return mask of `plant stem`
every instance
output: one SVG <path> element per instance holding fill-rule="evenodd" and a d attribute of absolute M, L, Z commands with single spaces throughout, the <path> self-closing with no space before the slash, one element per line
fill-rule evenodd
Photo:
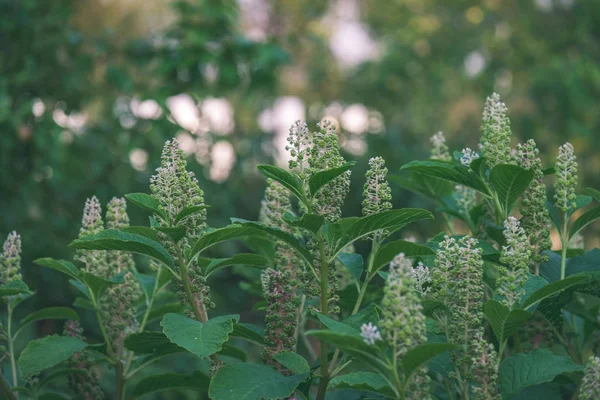
<path fill-rule="evenodd" d="M 566 261 L 568 246 L 567 230 L 569 217 L 567 212 L 565 212 L 563 218 L 563 224 L 561 238 L 562 249 L 561 254 L 561 280 L 565 278 L 566 272 Z"/>
<path fill-rule="evenodd" d="M 321 302 L 321 312 L 324 316 L 328 314 L 328 267 L 323 236 L 320 232 L 319 237 L 320 261 L 320 280 L 321 294 L 320 298 Z M 323 340 L 321 341 L 320 358 L 321 376 L 317 394 L 316 400 L 325 400 L 326 392 L 330 377 L 328 362 L 328 347 L 326 342 Z M 321 323 L 322 329 L 326 329 L 323 323 Z"/>
<path fill-rule="evenodd" d="M 15 359 L 14 348 L 14 339 L 12 335 L 12 319 L 13 309 L 9 302 L 8 307 L 8 313 L 7 332 L 7 336 L 9 356 L 11 365 L 12 379 L 12 383 L 13 387 L 16 387 L 18 383 L 17 376 L 17 371 Z"/>

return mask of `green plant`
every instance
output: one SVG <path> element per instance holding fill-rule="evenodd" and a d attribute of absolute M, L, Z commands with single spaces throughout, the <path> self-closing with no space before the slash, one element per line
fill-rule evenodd
<path fill-rule="evenodd" d="M 194 174 L 187 170 L 185 158 L 176 140 L 165 143 L 160 166 L 150 181 L 150 194 L 132 193 L 124 198 L 149 213 L 149 226 L 129 226 L 124 199 L 114 198 L 108 205 L 105 222 L 99 201 L 94 197 L 85 203 L 80 236 L 69 245 L 77 251 L 73 262 L 43 258 L 35 263 L 65 273 L 80 294 L 75 305 L 93 313 L 103 342 L 87 342 L 72 310 L 57 314 L 42 310 L 22 322 L 51 318 L 67 318 L 63 336 L 53 335 L 29 342 L 16 362 L 10 303 L 29 291 L 18 275 L 19 237 L 11 233 L 2 255 L 2 294 L 8 301 L 9 318 L 6 336 L 12 371 L 12 384 L 2 380 L 6 396 L 42 397 L 53 377 L 69 375 L 68 389 L 57 383 L 52 389 L 85 399 L 101 398 L 105 389 L 115 398 L 137 398 L 168 390 L 192 390 L 216 400 L 298 398 L 323 400 L 342 390 L 370 393 L 373 398 L 414 399 L 490 399 L 568 395 L 593 399 L 599 346 L 600 253 L 567 247 L 583 228 L 600 218 L 600 206 L 578 210 L 600 199 L 600 192 L 586 188 L 588 196 L 575 196 L 576 172 L 571 145 L 562 146 L 556 169 L 542 169 L 533 140 L 512 150 L 508 110 L 496 94 L 485 103 L 480 154 L 467 148 L 451 155 L 441 133 L 434 135 L 431 160 L 410 162 L 401 169 L 409 174 L 391 176 L 393 182 L 437 202 L 448 229 L 422 244 L 400 238 L 402 228 L 434 217 L 425 209 L 394 209 L 384 159 L 372 157 L 365 178 L 361 216 L 342 218 L 342 207 L 349 192 L 352 163 L 343 160 L 333 124 L 324 121 L 314 133 L 299 121 L 291 127 L 288 139 L 289 169 L 259 164 L 258 169 L 268 180 L 258 222 L 233 217 L 230 225 L 214 229 L 206 224 L 208 207 Z M 238 314 L 216 315 L 210 285 L 219 270 L 230 266 L 246 272 L 245 290 L 263 299 L 255 308 L 265 311 L 265 329 L 249 324 Z M 252 251 L 225 258 L 209 258 L 212 247 L 235 239 Z M 152 367 L 191 354 L 192 373 L 155 373 Z M 547 201 L 543 178 L 557 172 L 556 205 L 565 215 L 561 226 L 554 206 Z M 553 253 L 549 239 L 551 220 L 561 233 L 563 248 Z M 139 272 L 132 252 L 150 258 L 148 273 Z M 257 344 L 264 363 L 246 360 Z M 96 368 L 112 371 L 99 380 Z M 28 386 L 19 388 L 19 374 Z"/>

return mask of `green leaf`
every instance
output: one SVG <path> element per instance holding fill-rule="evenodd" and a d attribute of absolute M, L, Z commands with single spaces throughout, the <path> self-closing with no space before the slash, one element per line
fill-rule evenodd
<path fill-rule="evenodd" d="M 237 363 L 239 364 L 227 365 L 223 366 L 212 379 L 210 385 L 208 395 L 213 400 L 271 400 L 287 398 L 293 393 L 297 386 L 308 377 L 305 375 L 295 375 L 286 377 L 269 367 L 257 364 Z"/>
<path fill-rule="evenodd" d="M 536 349 L 529 353 L 519 353 L 505 359 L 501 362 L 499 372 L 499 383 L 500 391 L 505 399 L 509 399 L 514 395 L 518 393 L 525 388 L 530 386 L 553 381 L 557 376 L 562 374 L 583 371 L 583 366 L 576 364 L 568 357 L 560 356 L 556 355 L 545 349 Z"/>
<path fill-rule="evenodd" d="M 320 313 L 315 312 L 315 314 L 320 321 L 329 329 L 335 332 L 353 335 L 360 335 L 360 329 L 348 325 L 342 322 L 337 321 L 331 318 Z"/>
<path fill-rule="evenodd" d="M 4 284 L 0 285 L 0 298 L 6 296 L 11 296 L 23 294 L 28 295 L 33 293 L 26 284 L 22 280 L 18 279 L 13 280 L 8 282 Z"/>
<path fill-rule="evenodd" d="M 223 346 L 222 350 L 218 352 L 218 355 L 223 356 L 234 358 L 243 362 L 247 362 L 247 356 L 245 350 L 242 349 L 238 347 L 225 343 Z"/>
<path fill-rule="evenodd" d="M 71 262 L 63 260 L 57 260 L 50 258 L 41 258 L 34 261 L 34 263 L 38 265 L 56 270 L 69 276 L 78 279 L 79 271 Z"/>
<path fill-rule="evenodd" d="M 413 257 L 435 255 L 435 251 L 427 246 L 403 240 L 397 240 L 385 244 L 379 248 L 374 257 L 371 275 L 372 277 L 380 270 L 392 261 L 394 257 L 400 253 L 404 253 L 406 257 Z"/>
<path fill-rule="evenodd" d="M 451 195 L 453 191 L 454 185 L 452 182 L 430 176 L 426 176 L 422 174 L 412 171 L 409 177 L 401 175 L 388 175 L 389 181 L 396 184 L 405 189 L 424 197 L 431 199 L 441 205 L 444 198 Z"/>
<path fill-rule="evenodd" d="M 335 377 L 329 382 L 328 389 L 351 389 L 372 392 L 385 395 L 391 397 L 396 397 L 393 390 L 389 386 L 384 377 L 379 374 L 367 372 L 355 372 L 344 375 Z"/>
<path fill-rule="evenodd" d="M 589 277 L 585 274 L 577 274 L 569 276 L 562 280 L 550 283 L 547 285 L 536 291 L 524 301 L 522 305 L 523 309 L 527 309 L 532 306 L 539 303 L 544 300 L 557 295 L 561 292 L 568 289 L 582 284 L 589 280 Z"/>
<path fill-rule="evenodd" d="M 93 250 L 114 250 L 127 251 L 147 255 L 163 263 L 168 267 L 173 267 L 173 259 L 167 250 L 160 244 L 143 236 L 117 230 L 108 229 L 92 235 L 85 236 L 73 241 L 69 246 L 76 249 Z"/>
<path fill-rule="evenodd" d="M 305 198 L 303 187 L 301 182 L 296 176 L 289 172 L 281 168 L 275 166 L 269 165 L 258 165 L 257 168 L 265 177 L 270 178 L 278 182 L 287 189 L 301 201 L 304 202 Z"/>
<path fill-rule="evenodd" d="M 177 391 L 180 389 L 195 390 L 201 392 L 206 392 L 209 386 L 210 379 L 205 375 L 197 371 L 196 371 L 191 375 L 186 375 L 173 373 L 169 373 L 158 375 L 148 376 L 139 381 L 132 393 L 132 398 L 137 399 L 150 394 L 172 390 Z"/>
<path fill-rule="evenodd" d="M 509 310 L 509 308 L 494 299 L 488 301 L 485 305 L 484 311 L 497 338 L 500 343 L 507 341 L 533 314 L 527 311 L 518 309 Z"/>
<path fill-rule="evenodd" d="M 36 321 L 45 320 L 59 320 L 63 319 L 70 320 L 79 320 L 79 316 L 75 311 L 70 308 L 66 307 L 49 307 L 34 312 L 28 315 L 21 320 L 19 330 L 23 328 L 26 325 Z"/>
<path fill-rule="evenodd" d="M 590 187 L 586 188 L 583 190 L 595 200 L 598 202 L 600 202 L 600 191 L 597 190 L 593 188 L 588 188 Z"/>
<path fill-rule="evenodd" d="M 569 209 L 567 213 L 569 217 L 573 215 L 576 211 L 588 205 L 592 202 L 593 198 L 591 196 L 583 195 L 576 195 L 575 203 L 575 207 Z"/>
<path fill-rule="evenodd" d="M 233 324 L 239 320 L 239 315 L 229 315 L 213 318 L 204 323 L 199 322 L 178 314 L 166 314 L 162 319 L 161 324 L 163 331 L 170 341 L 202 358 L 207 357 L 220 351 L 223 345 L 228 339 L 233 330 Z"/>
<path fill-rule="evenodd" d="M 369 322 L 375 325 L 378 325 L 380 317 L 381 309 L 380 307 L 373 303 L 371 303 L 357 312 L 357 313 L 346 318 L 341 322 L 344 324 L 354 328 L 359 331 L 363 324 L 368 324 Z"/>
<path fill-rule="evenodd" d="M 185 218 L 196 213 L 197 213 L 210 207 L 211 206 L 205 205 L 198 205 L 196 206 L 186 207 L 176 215 L 176 217 L 174 223 L 176 225 L 180 222 Z"/>
<path fill-rule="evenodd" d="M 437 356 L 448 351 L 460 349 L 462 346 L 450 343 L 427 343 L 418 345 L 412 348 L 402 357 L 401 364 L 406 381 L 408 381 L 410 378 L 418 369 Z"/>
<path fill-rule="evenodd" d="M 264 332 L 259 328 L 253 325 L 249 324 L 239 323 L 235 323 L 233 327 L 233 331 L 231 334 L 231 336 L 242 338 L 249 341 L 256 343 L 260 345 L 264 345 Z"/>
<path fill-rule="evenodd" d="M 81 272 L 81 280 L 85 285 L 90 292 L 86 294 L 93 296 L 90 300 L 98 302 L 101 297 L 107 288 L 113 285 L 123 283 L 123 274 L 114 277 L 108 280 L 98 277 L 92 274 L 85 272 Z"/>
<path fill-rule="evenodd" d="M 126 194 L 125 197 L 126 199 L 135 205 L 151 213 L 157 214 L 166 220 L 167 216 L 165 212 L 160 209 L 160 203 L 157 199 L 150 195 L 145 193 L 132 193 L 130 194 Z"/>
<path fill-rule="evenodd" d="M 239 239 L 246 236 L 251 235 L 256 233 L 256 230 L 249 227 L 238 225 L 240 224 L 233 224 L 222 228 L 216 229 L 203 235 L 194 245 L 190 254 L 191 259 L 192 258 L 214 245 L 228 240 Z"/>
<path fill-rule="evenodd" d="M 386 211 L 361 218 L 343 219 L 337 224 L 342 227 L 342 235 L 332 243 L 330 241 L 330 246 L 334 249 L 333 254 L 333 260 L 347 246 L 355 241 L 378 231 L 384 230 L 390 233 L 397 231 L 410 224 L 417 221 L 427 219 L 433 219 L 433 216 L 428 210 L 420 209 L 404 208 L 406 209 L 392 210 Z"/>
<path fill-rule="evenodd" d="M 156 242 L 160 242 L 160 237 L 159 239 L 157 230 L 149 227 L 143 226 L 128 226 L 130 227 L 125 227 L 121 229 L 121 231 L 138 235 L 145 237 Z"/>
<path fill-rule="evenodd" d="M 265 269 L 268 265 L 268 260 L 264 257 L 260 255 L 255 254 L 251 254 L 241 253 L 243 254 L 238 254 L 230 258 L 216 259 L 212 260 L 205 270 L 205 273 L 207 277 L 217 270 L 226 267 L 236 265 L 244 265 L 260 269 Z"/>
<path fill-rule="evenodd" d="M 527 188 L 533 178 L 534 170 L 526 170 L 520 167 L 513 165 L 506 165 L 502 164 L 493 167 L 490 174 L 490 182 L 493 186 L 497 194 L 504 211 L 508 215 L 512 209 L 515 202 Z"/>
<path fill-rule="evenodd" d="M 356 253 L 339 253 L 338 259 L 342 264 L 350 273 L 356 280 L 359 283 L 363 270 L 364 266 L 364 262 L 362 256 Z"/>
<path fill-rule="evenodd" d="M 579 231 L 580 231 L 587 226 L 591 224 L 600 218 L 600 206 L 597 206 L 587 211 L 575 220 L 570 229 L 569 236 L 571 240 Z"/>
<path fill-rule="evenodd" d="M 186 236 L 187 230 L 185 226 L 180 226 L 176 227 L 160 227 L 156 228 L 156 230 L 165 234 L 174 242 L 177 243 Z"/>
<path fill-rule="evenodd" d="M 65 336 L 51 335 L 40 339 L 31 341 L 23 351 L 18 360 L 18 365 L 22 375 L 26 377 L 54 366 L 68 359 L 73 355 L 81 351 L 87 347 L 86 343 L 76 338 Z"/>
<path fill-rule="evenodd" d="M 354 162 L 347 162 L 341 166 L 323 171 L 318 172 L 312 175 L 309 179 L 309 186 L 312 197 L 315 197 L 320 190 L 326 185 L 335 179 L 339 176 L 352 168 L 356 163 Z"/>
<path fill-rule="evenodd" d="M 301 356 L 295 353 L 287 351 L 282 351 L 284 352 L 277 353 L 273 355 L 273 358 L 285 367 L 297 375 L 305 374 L 310 371 L 310 367 L 307 361 Z"/>
<path fill-rule="evenodd" d="M 548 210 L 550 218 L 553 224 L 559 233 L 560 231 L 561 233 L 561 220 L 556 209 L 555 208 L 552 202 L 548 200 L 546 200 L 546 207 Z"/>
<path fill-rule="evenodd" d="M 487 196 L 491 196 L 486 184 L 482 179 L 479 174 L 473 171 L 469 168 L 462 165 L 444 161 L 436 160 L 428 160 L 426 161 L 413 161 L 402 166 L 400 170 L 406 170 L 415 171 L 424 175 L 442 179 L 473 188 Z"/>
<path fill-rule="evenodd" d="M 323 225 L 325 221 L 324 217 L 319 215 L 313 214 L 304 214 L 299 218 L 289 213 L 285 213 L 282 219 L 288 224 L 295 227 L 307 230 L 315 234 L 320 230 Z"/>
<path fill-rule="evenodd" d="M 312 330 L 305 333 L 308 336 L 312 336 L 319 340 L 325 341 L 336 346 L 341 350 L 350 355 L 369 365 L 376 370 L 387 376 L 390 372 L 389 368 L 383 361 L 385 358 L 381 350 L 378 346 L 366 344 L 359 334 L 350 334 L 326 330 Z"/>
<path fill-rule="evenodd" d="M 83 369 L 73 368 L 62 368 L 53 371 L 49 373 L 41 379 L 36 387 L 41 388 L 48 383 L 54 380 L 65 376 L 78 375 L 87 376 L 88 373 L 89 372 Z"/>
<path fill-rule="evenodd" d="M 300 243 L 296 237 L 280 229 L 272 227 L 256 222 L 239 219 L 231 219 L 235 224 L 239 224 L 242 228 L 248 229 L 252 232 L 270 235 L 277 239 L 282 241 L 294 248 L 310 265 L 312 262 L 312 256 L 308 250 L 303 246 Z"/>
<path fill-rule="evenodd" d="M 158 332 L 145 331 L 143 332 L 130 334 L 125 339 L 125 347 L 136 354 L 151 354 L 155 356 L 158 356 L 182 352 L 186 350 L 171 342 L 165 334 Z"/>

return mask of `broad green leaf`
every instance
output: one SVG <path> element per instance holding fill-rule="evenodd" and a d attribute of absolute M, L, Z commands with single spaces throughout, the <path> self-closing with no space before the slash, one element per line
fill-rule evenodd
<path fill-rule="evenodd" d="M 272 368 L 258 364 L 237 363 L 239 364 L 226 365 L 219 369 L 217 373 L 211 381 L 208 394 L 212 400 L 271 400 L 288 398 L 294 391 L 298 385 L 306 379 L 307 375 L 295 375 L 287 377 L 280 374 Z"/>
<path fill-rule="evenodd" d="M 575 203 L 575 207 L 569 209 L 567 213 L 569 217 L 573 215 L 576 211 L 590 204 L 593 200 L 594 199 L 590 196 L 586 195 L 576 195 Z"/>
<path fill-rule="evenodd" d="M 302 183 L 296 176 L 289 172 L 281 168 L 275 166 L 269 165 L 258 165 L 257 168 L 265 177 L 270 178 L 278 182 L 287 189 L 295 196 L 301 201 L 305 202 L 305 197 L 303 188 Z"/>
<path fill-rule="evenodd" d="M 428 316 L 432 316 L 436 313 L 441 312 L 446 312 L 448 309 L 446 305 L 443 302 L 434 300 L 427 299 L 423 299 L 422 301 L 423 311 L 424 315 Z"/>
<path fill-rule="evenodd" d="M 233 327 L 233 331 L 230 336 L 238 337 L 256 343 L 260 345 L 264 345 L 264 334 L 263 330 L 253 325 L 241 323 L 235 323 Z"/>
<path fill-rule="evenodd" d="M 415 372 L 421 367 L 427 364 L 431 360 L 437 356 L 448 351 L 460 349 L 462 346 L 450 343 L 425 343 L 412 348 L 402 357 L 401 364 L 405 379 L 408 381 L 413 374 Z"/>
<path fill-rule="evenodd" d="M 76 249 L 93 250 L 114 250 L 127 251 L 147 255 L 163 263 L 168 267 L 173 267 L 173 259 L 167 250 L 160 244 L 146 237 L 131 233 L 108 229 L 95 234 L 82 237 L 72 242 L 69 246 Z"/>
<path fill-rule="evenodd" d="M 271 236 L 286 243 L 298 252 L 304 259 L 309 265 L 312 261 L 312 255 L 305 247 L 301 245 L 298 239 L 292 235 L 280 229 L 265 225 L 258 222 L 242 220 L 243 219 L 232 219 L 232 221 L 245 229 L 249 229 L 251 232 L 270 235 Z"/>
<path fill-rule="evenodd" d="M 151 213 L 156 214 L 160 216 L 164 219 L 167 219 L 167 215 L 164 211 L 160 209 L 160 203 L 157 199 L 150 195 L 145 193 L 131 193 L 124 195 L 126 199 L 135 205 Z"/>
<path fill-rule="evenodd" d="M 34 263 L 38 265 L 56 270 L 69 276 L 73 278 L 77 278 L 79 274 L 79 270 L 71 262 L 63 260 L 57 260 L 50 258 L 41 258 L 34 261 Z"/>
<path fill-rule="evenodd" d="M 374 276 L 379 270 L 383 268 L 392 261 L 394 257 L 401 253 L 404 253 L 406 257 L 415 257 L 420 256 L 435 255 L 435 251 L 427 246 L 403 240 L 397 240 L 385 244 L 379 248 L 374 257 L 371 275 Z"/>
<path fill-rule="evenodd" d="M 218 355 L 223 356 L 234 358 L 243 362 L 247 362 L 247 357 L 246 352 L 242 349 L 238 347 L 225 343 L 223 346 L 222 350 L 217 353 Z"/>
<path fill-rule="evenodd" d="M 174 242 L 177 243 L 182 239 L 184 238 L 187 232 L 187 230 L 185 226 L 179 226 L 175 227 L 160 227 L 156 228 L 156 230 L 165 234 Z"/>
<path fill-rule="evenodd" d="M 158 332 L 145 331 L 143 332 L 130 334 L 125 339 L 125 347 L 136 354 L 151 354 L 155 356 L 177 353 L 185 351 L 183 348 L 169 341 L 169 339 L 165 334 Z"/>
<path fill-rule="evenodd" d="M 308 336 L 312 336 L 319 340 L 325 341 L 338 347 L 339 349 L 365 363 L 386 376 L 390 373 L 390 369 L 386 365 L 384 361 L 384 356 L 381 350 L 378 346 L 366 344 L 359 334 L 350 334 L 326 330 L 312 330 L 305 333 Z"/>
<path fill-rule="evenodd" d="M 430 176 L 428 176 L 412 171 L 411 172 L 409 177 L 401 175 L 388 175 L 389 181 L 396 184 L 405 189 L 424 197 L 431 199 L 441 205 L 443 204 L 443 198 L 451 195 L 453 191 L 454 185 L 452 182 Z"/>
<path fill-rule="evenodd" d="M 338 167 L 323 171 L 318 172 L 312 175 L 309 179 L 309 186 L 312 197 L 315 197 L 320 190 L 326 185 L 344 173 L 352 168 L 356 163 L 354 162 L 348 162 Z"/>
<path fill-rule="evenodd" d="M 522 304 L 534 293 L 548 284 L 548 281 L 541 276 L 532 274 L 528 274 L 528 279 L 525 284 L 525 294 L 521 297 L 520 302 Z"/>
<path fill-rule="evenodd" d="M 172 313 L 180 314 L 187 308 L 180 302 L 171 302 L 169 303 L 157 305 L 155 304 L 152 308 L 148 316 L 148 321 L 152 321 L 156 319 L 162 319 L 165 314 Z"/>
<path fill-rule="evenodd" d="M 568 357 L 556 355 L 545 349 L 536 349 L 529 353 L 519 353 L 505 359 L 501 362 L 499 370 L 499 387 L 502 394 L 503 398 L 508 399 L 522 390 L 527 387 L 553 381 L 557 376 L 562 374 L 583 371 L 583 366 L 576 364 Z"/>
<path fill-rule="evenodd" d="M 529 400 L 533 399 L 554 400 L 563 400 L 564 398 L 561 391 L 561 385 L 558 383 L 545 383 L 540 385 L 530 386 L 524 389 L 517 394 L 512 396 L 510 400 Z"/>
<path fill-rule="evenodd" d="M 155 287 L 156 283 L 156 278 L 150 275 L 138 273 L 135 273 L 134 275 L 145 295 L 146 300 L 146 304 L 148 304 L 154 292 Z"/>
<path fill-rule="evenodd" d="M 0 298 L 6 296 L 10 296 L 19 295 L 23 294 L 28 295 L 33 293 L 26 284 L 22 280 L 18 279 L 13 280 L 8 282 L 4 284 L 0 285 Z"/>
<path fill-rule="evenodd" d="M 277 353 L 273 355 L 273 358 L 291 371 L 296 375 L 306 374 L 310 371 L 310 367 L 307 361 L 301 356 L 295 353 L 287 351 L 282 351 L 284 352 Z"/>
<path fill-rule="evenodd" d="M 39 380 L 38 388 L 41 388 L 48 383 L 58 378 L 67 376 L 78 375 L 87 376 L 88 373 L 89 372 L 83 369 L 73 368 L 63 368 L 52 371 Z"/>
<path fill-rule="evenodd" d="M 342 264 L 350 273 L 356 280 L 359 283 L 363 270 L 364 266 L 364 262 L 362 256 L 356 253 L 345 253 L 343 252 L 339 254 L 338 259 Z"/>
<path fill-rule="evenodd" d="M 196 213 L 197 213 L 210 207 L 211 206 L 205 205 L 198 205 L 196 206 L 186 207 L 176 215 L 174 223 L 176 225 L 180 222 L 185 218 Z"/>
<path fill-rule="evenodd" d="M 343 219 L 338 223 L 342 228 L 342 233 L 341 237 L 330 245 L 333 249 L 333 260 L 345 248 L 353 242 L 371 234 L 383 230 L 392 233 L 416 221 L 427 219 L 433 219 L 433 216 L 428 210 L 420 209 L 404 208 L 406 209 L 392 210 L 386 211 L 365 217 L 352 219 L 353 220 Z"/>
<path fill-rule="evenodd" d="M 222 228 L 216 229 L 203 235 L 194 245 L 190 254 L 191 259 L 212 246 L 225 241 L 242 238 L 249 235 L 256 234 L 256 230 L 248 227 L 237 224 L 233 224 Z"/>
<path fill-rule="evenodd" d="M 21 320 L 19 329 L 21 329 L 26 325 L 36 321 L 45 320 L 59 320 L 63 319 L 72 320 L 79 320 L 79 316 L 75 311 L 70 308 L 66 307 L 49 307 L 34 312 L 28 315 Z"/>
<path fill-rule="evenodd" d="M 132 393 L 132 399 L 137 399 L 150 394 L 172 390 L 177 391 L 180 389 L 193 390 L 200 392 L 206 392 L 209 386 L 210 379 L 205 375 L 197 371 L 196 371 L 191 375 L 186 375 L 173 373 L 169 373 L 158 375 L 148 376 L 139 381 Z"/>
<path fill-rule="evenodd" d="M 350 326 L 342 322 L 337 321 L 331 318 L 320 313 L 314 313 L 320 321 L 329 329 L 335 332 L 348 334 L 353 335 L 360 335 L 360 329 Z"/>
<path fill-rule="evenodd" d="M 437 160 L 428 160 L 426 161 L 413 161 L 402 166 L 400 170 L 406 170 L 415 171 L 424 175 L 442 179 L 466 186 L 470 187 L 488 196 L 491 195 L 486 184 L 482 179 L 479 174 L 473 171 L 469 168 L 459 164 Z"/>
<path fill-rule="evenodd" d="M 323 225 L 325 221 L 324 217 L 319 215 L 313 214 L 303 214 L 300 218 L 293 215 L 289 213 L 283 215 L 283 220 L 288 224 L 295 227 L 307 230 L 315 234 L 320 230 Z"/>
<path fill-rule="evenodd" d="M 560 233 L 561 229 L 561 220 L 556 209 L 555 208 L 552 202 L 548 200 L 546 200 L 546 207 L 549 213 L 550 219 L 555 227 Z"/>
<path fill-rule="evenodd" d="M 229 315 L 212 318 L 204 324 L 181 315 L 175 314 L 166 314 L 162 319 L 161 324 L 163 331 L 170 341 L 202 358 L 207 357 L 215 353 L 219 352 L 233 330 L 233 324 L 239 320 L 239 315 Z"/>
<path fill-rule="evenodd" d="M 369 322 L 375 325 L 378 325 L 380 317 L 381 309 L 380 307 L 373 303 L 371 303 L 357 312 L 357 313 L 346 318 L 341 322 L 344 324 L 354 328 L 359 331 L 363 324 L 368 324 Z"/>
<path fill-rule="evenodd" d="M 577 218 L 570 228 L 569 236 L 571 239 L 579 232 L 584 228 L 594 222 L 600 218 L 600 206 L 597 206 L 587 211 L 583 214 Z"/>
<path fill-rule="evenodd" d="M 583 190 L 595 200 L 598 202 L 600 202 L 600 191 L 597 190 L 593 188 L 588 187 Z"/>
<path fill-rule="evenodd" d="M 485 305 L 484 311 L 497 338 L 500 343 L 507 341 L 533 314 L 527 311 L 518 309 L 509 310 L 509 308 L 494 299 L 488 301 Z"/>
<path fill-rule="evenodd" d="M 160 237 L 159 239 L 157 230 L 149 227 L 143 226 L 128 226 L 130 227 L 125 227 L 121 229 L 121 231 L 138 235 L 145 237 L 151 240 L 156 242 L 160 242 Z"/>
<path fill-rule="evenodd" d="M 26 377 L 54 366 L 68 359 L 76 353 L 81 351 L 87 347 L 86 343 L 76 338 L 65 336 L 51 335 L 40 339 L 31 341 L 23 351 L 18 360 L 18 364 L 21 374 Z"/>
<path fill-rule="evenodd" d="M 493 167 L 490 174 L 490 182 L 493 186 L 497 194 L 504 211 L 508 215 L 515 202 L 527 188 L 533 178 L 534 170 L 526 170 L 520 167 L 513 165 L 508 165 L 502 164 Z"/>
<path fill-rule="evenodd" d="M 108 287 L 117 284 L 123 283 L 123 274 L 118 275 L 108 280 L 98 277 L 92 274 L 86 272 L 82 272 L 80 276 L 82 281 L 85 285 L 93 297 L 92 301 L 99 301 L 99 300 Z"/>
<path fill-rule="evenodd" d="M 585 283 L 590 278 L 584 274 L 575 274 L 577 275 L 572 275 L 562 280 L 550 283 L 534 292 L 521 306 L 526 309 L 544 300 L 556 295 L 565 290 Z"/>
<path fill-rule="evenodd" d="M 217 270 L 226 267 L 236 265 L 243 265 L 252 267 L 260 269 L 265 269 L 268 265 L 267 259 L 260 255 L 254 254 L 249 254 L 241 253 L 243 254 L 238 254 L 230 258 L 218 259 L 212 260 L 205 270 L 206 277 L 210 275 Z"/>
<path fill-rule="evenodd" d="M 327 389 L 351 389 L 372 392 L 385 395 L 391 397 L 396 397 L 393 390 L 389 386 L 388 382 L 379 374 L 368 372 L 356 372 L 334 377 L 330 382 Z"/>

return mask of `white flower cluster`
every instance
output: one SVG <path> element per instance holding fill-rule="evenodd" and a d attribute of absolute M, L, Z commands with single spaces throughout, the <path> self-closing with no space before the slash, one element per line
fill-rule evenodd
<path fill-rule="evenodd" d="M 372 345 L 377 341 L 383 339 L 379 331 L 378 327 L 369 322 L 368 324 L 363 324 L 361 327 L 361 335 L 365 343 Z"/>

